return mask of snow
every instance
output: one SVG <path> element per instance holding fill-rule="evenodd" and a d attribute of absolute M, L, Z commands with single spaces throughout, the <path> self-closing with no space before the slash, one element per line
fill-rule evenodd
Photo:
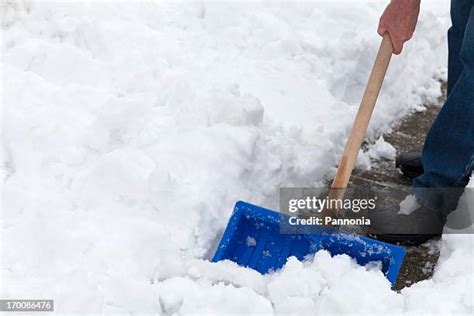
<path fill-rule="evenodd" d="M 472 252 L 474 244 L 472 235 L 460 234 L 461 235 L 445 234 L 442 241 L 440 258 L 437 265 L 432 279 L 422 281 L 402 290 L 401 294 L 405 298 L 406 310 L 413 314 L 427 313 L 425 312 L 444 314 L 472 314 L 473 308 L 473 289 L 474 275 L 472 266 L 473 262 L 473 254 Z"/>
<path fill-rule="evenodd" d="M 347 313 L 370 311 L 374 312 L 381 311 L 392 312 L 401 311 L 402 297 L 391 290 L 388 282 L 383 276 L 379 269 L 372 269 L 359 266 L 346 255 L 339 256 L 332 258 L 327 251 L 320 251 L 312 258 L 304 262 L 299 261 L 293 257 L 289 258 L 288 263 L 280 272 L 263 276 L 252 270 L 239 267 L 234 263 L 227 261 L 215 263 L 200 261 L 191 262 L 186 275 L 161 282 L 159 286 L 159 293 L 172 293 L 176 295 L 170 299 L 170 305 L 175 308 L 175 302 L 183 303 L 194 302 L 205 296 L 205 301 L 214 305 L 194 303 L 192 311 L 198 313 L 212 312 L 259 313 L 306 313 L 317 310 L 324 314 L 328 312 Z M 248 299 L 236 306 L 226 301 L 230 299 L 237 300 L 243 289 L 251 290 L 248 294 Z M 378 300 L 392 300 L 385 304 L 380 304 Z M 348 299 L 354 302 L 358 304 L 346 304 Z M 185 312 L 186 308 L 181 307 L 176 309 Z M 379 288 L 385 289 L 382 291 L 374 290 Z M 366 289 L 372 285 L 373 290 Z"/>
<path fill-rule="evenodd" d="M 398 213 L 398 214 L 409 215 L 419 208 L 420 206 L 415 195 L 412 194 L 407 196 L 404 200 L 400 202 L 400 209 Z"/>
<path fill-rule="evenodd" d="M 2 2 L 2 136 L 0 175 L 2 179 L 1 264 L 1 298 L 54 298 L 57 312 L 124 313 L 322 313 L 384 313 L 446 311 L 467 313 L 473 308 L 468 285 L 472 285 L 472 238 L 447 234 L 441 244 L 441 259 L 432 279 L 418 283 L 397 294 L 378 269 L 358 266 L 346 256 L 332 258 L 322 251 L 302 263 L 292 258 L 280 272 L 264 276 L 229 262 L 209 263 L 236 199 L 240 199 L 276 209 L 279 186 L 315 186 L 333 175 L 380 40 L 374 29 L 384 5 L 383 1 L 338 2 L 205 1 L 113 2 L 79 1 L 61 2 L 15 1 Z M 443 74 L 446 57 L 445 32 L 449 24 L 447 1 L 425 1 L 418 31 L 402 56 L 394 58 L 368 132 L 372 142 L 405 114 L 418 110 L 423 100 L 434 100 L 439 94 L 438 74 Z"/>
<path fill-rule="evenodd" d="M 394 160 L 396 155 L 396 150 L 392 145 L 388 143 L 384 140 L 383 136 L 380 136 L 380 137 L 368 151 L 368 156 L 373 159 L 381 159 Z"/>
<path fill-rule="evenodd" d="M 384 140 L 383 136 L 380 136 L 376 141 L 369 145 L 367 150 L 360 149 L 356 162 L 356 168 L 363 170 L 370 171 L 372 166 L 372 161 L 385 159 L 386 160 L 395 160 L 396 154 L 396 149 L 389 143 Z"/>
<path fill-rule="evenodd" d="M 256 246 L 257 243 L 256 242 L 255 238 L 248 236 L 246 238 L 246 245 L 250 247 L 252 247 Z"/>

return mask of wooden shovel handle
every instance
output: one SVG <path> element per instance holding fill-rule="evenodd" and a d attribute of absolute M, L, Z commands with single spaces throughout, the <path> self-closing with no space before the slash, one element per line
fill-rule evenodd
<path fill-rule="evenodd" d="M 352 129 L 350 136 L 345 146 L 344 150 L 337 172 L 336 176 L 332 182 L 331 189 L 346 189 L 359 151 L 363 141 L 368 126 L 387 70 L 393 53 L 393 46 L 389 34 L 386 33 L 383 38 L 371 73 L 356 117 Z"/>

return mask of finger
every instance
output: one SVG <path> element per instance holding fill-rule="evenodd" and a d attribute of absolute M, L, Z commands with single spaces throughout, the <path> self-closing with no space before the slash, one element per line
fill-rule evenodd
<path fill-rule="evenodd" d="M 379 27 L 377 31 L 380 36 L 383 36 L 387 31 L 388 30 L 384 27 L 380 26 Z"/>
<path fill-rule="evenodd" d="M 403 43 L 399 42 L 393 45 L 394 49 L 393 53 L 396 55 L 402 54 L 401 53 L 403 49 Z"/>

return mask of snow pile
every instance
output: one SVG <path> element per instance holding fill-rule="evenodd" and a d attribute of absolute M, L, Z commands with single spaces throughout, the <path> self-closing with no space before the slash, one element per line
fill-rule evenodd
<path fill-rule="evenodd" d="M 403 298 L 390 289 L 390 285 L 377 267 L 360 267 L 347 256 L 343 255 L 332 258 L 327 251 L 320 251 L 313 257 L 302 263 L 292 256 L 281 271 L 272 275 L 263 276 L 253 270 L 240 268 L 234 263 L 228 262 L 211 263 L 197 260 L 190 262 L 190 266 L 184 276 L 172 278 L 159 283 L 157 287 L 164 312 L 189 312 L 204 313 L 209 312 L 232 313 L 284 313 L 301 314 L 321 312 L 323 315 L 329 313 L 388 312 L 402 312 Z M 239 305 L 235 304 L 237 299 L 243 295 L 247 296 Z M 167 297 L 166 293 L 174 293 Z M 387 303 L 380 304 L 380 300 Z"/>
<path fill-rule="evenodd" d="M 473 300 L 474 296 L 474 286 L 473 258 L 474 240 L 472 235 L 456 235 L 444 234 L 441 246 L 441 254 L 432 279 L 427 280 L 416 283 L 410 287 L 402 290 L 401 294 L 405 299 L 405 310 L 413 314 L 429 313 L 436 314 L 459 314 L 472 315 L 474 308 Z"/>
<path fill-rule="evenodd" d="M 372 159 L 381 159 L 394 160 L 396 155 L 396 149 L 390 144 L 386 142 L 382 136 L 381 136 L 368 151 L 368 156 Z"/>
<path fill-rule="evenodd" d="M 398 293 L 390 289 L 390 285 L 377 266 L 361 267 L 346 255 L 332 257 L 325 251 L 321 251 L 302 263 L 291 256 L 283 269 L 276 273 L 263 276 L 253 270 L 242 268 L 229 261 L 214 263 L 198 260 L 191 260 L 182 275 L 159 282 L 155 288 L 160 299 L 162 312 L 169 313 L 206 313 L 210 312 L 223 313 L 271 313 L 299 315 L 304 314 L 387 314 L 447 314 L 456 313 L 470 315 L 473 309 L 473 291 L 474 277 L 472 265 L 474 240 L 471 235 L 445 235 L 439 245 L 433 245 L 434 248 L 441 247 L 441 254 L 432 279 L 419 282 Z"/>
<path fill-rule="evenodd" d="M 372 166 L 372 160 L 378 160 L 383 159 L 390 160 L 394 160 L 396 156 L 396 149 L 389 143 L 384 140 L 383 136 L 380 136 L 374 143 L 369 145 L 368 149 L 365 151 L 360 148 L 356 163 L 356 168 L 368 171 L 370 171 Z"/>
<path fill-rule="evenodd" d="M 49 2 L 3 1 L 2 42 L 2 120 L 1 175 L 2 179 L 1 256 L 2 297 L 54 297 L 56 310 L 67 312 L 189 312 L 198 310 L 260 312 L 297 310 L 354 311 L 353 301 L 340 298 L 337 294 L 354 295 L 378 312 L 387 308 L 369 300 L 370 295 L 383 301 L 395 311 L 405 310 L 404 299 L 390 291 L 388 283 L 379 271 L 356 267 L 345 257 L 330 259 L 323 252 L 307 263 L 292 262 L 279 274 L 264 277 L 228 263 L 210 264 L 204 260 L 210 257 L 236 200 L 241 199 L 276 208 L 279 186 L 311 186 L 331 176 L 347 135 L 380 40 L 374 28 L 385 3 L 373 2 L 194 2 Z M 400 117 L 439 94 L 439 84 L 433 76 L 446 62 L 445 31 L 448 25 L 447 2 L 431 2 L 425 6 L 415 40 L 409 43 L 403 56 L 394 58 L 368 136 L 374 140 Z M 458 253 L 445 250 L 446 262 Z M 283 286 L 292 294 L 286 298 Z"/>

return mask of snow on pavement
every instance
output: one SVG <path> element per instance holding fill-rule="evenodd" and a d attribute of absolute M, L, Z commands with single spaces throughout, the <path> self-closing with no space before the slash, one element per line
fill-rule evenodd
<path fill-rule="evenodd" d="M 473 303 L 465 286 L 472 285 L 472 268 L 461 258 L 472 258 L 472 241 L 462 236 L 446 236 L 441 243 L 442 258 L 433 279 L 421 282 L 396 294 L 377 267 L 359 267 L 346 256 L 331 258 L 323 251 L 303 263 L 293 259 L 279 273 L 263 276 L 229 262 L 209 263 L 212 251 L 238 198 L 275 209 L 279 186 L 306 186 L 320 183 L 333 174 L 380 40 L 374 31 L 384 2 L 326 2 L 214 1 L 100 2 L 90 1 L 52 2 L 2 1 L 2 124 L 1 175 L 2 179 L 1 256 L 2 297 L 34 297 L 55 298 L 57 311 L 78 312 L 129 313 L 133 312 L 178 313 L 203 312 L 304 313 L 469 311 Z M 447 1 L 425 2 L 415 39 L 407 45 L 405 53 L 393 60 L 368 136 L 374 141 L 403 115 L 418 109 L 423 100 L 433 100 L 440 92 L 436 76 L 442 72 L 446 58 L 445 32 L 449 24 Z"/>

